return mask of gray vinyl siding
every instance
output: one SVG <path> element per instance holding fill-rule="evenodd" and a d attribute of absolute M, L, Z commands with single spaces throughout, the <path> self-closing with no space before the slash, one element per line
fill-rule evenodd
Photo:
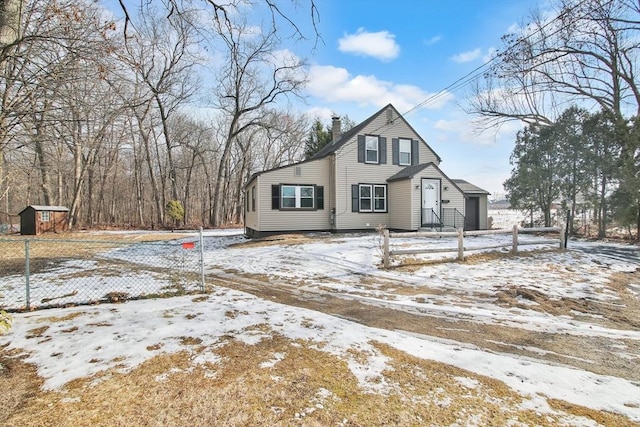
<path fill-rule="evenodd" d="M 488 227 L 488 199 L 487 195 L 479 195 L 479 230 L 486 230 Z"/>
<path fill-rule="evenodd" d="M 248 196 L 249 197 L 245 197 L 245 204 L 248 199 L 249 206 L 247 211 L 247 206 L 245 206 L 245 227 L 254 229 L 258 229 L 258 224 L 260 200 L 260 191 L 258 191 L 257 185 L 259 177 L 254 179 L 251 183 L 245 187 L 245 191 Z M 252 210 L 251 201 L 251 193 L 254 186 L 256 189 L 256 210 L 254 211 Z"/>
<path fill-rule="evenodd" d="M 438 165 L 438 157 L 411 128 L 402 118 L 394 117 L 393 123 L 387 124 L 387 114 L 381 114 L 365 127 L 359 134 L 376 135 L 386 138 L 387 164 L 370 164 L 358 162 L 358 152 L 357 135 L 336 152 L 336 226 L 337 230 L 372 229 L 379 225 L 391 226 L 391 213 L 364 213 L 352 212 L 351 199 L 351 184 L 387 184 L 386 179 L 400 171 L 406 166 L 392 165 L 392 138 L 406 138 L 419 140 L 419 163 L 427 163 L 432 162 Z M 391 211 L 391 184 L 387 189 L 387 200 L 388 210 Z"/>
<path fill-rule="evenodd" d="M 427 167 L 424 171 L 413 179 L 414 187 L 419 184 L 422 189 L 421 182 L 422 178 L 440 179 L 441 183 L 441 200 L 443 201 L 440 206 L 442 208 L 455 208 L 464 215 L 465 205 L 465 201 L 464 194 L 443 174 L 435 168 L 431 167 Z M 414 229 L 418 229 L 421 225 L 421 218 L 422 198 L 421 190 L 418 190 L 414 196 L 414 201 L 418 214 L 413 220 L 413 225 Z M 450 202 L 445 203 L 446 199 Z"/>
<path fill-rule="evenodd" d="M 443 178 L 442 185 L 441 200 L 449 200 L 449 203 L 443 203 L 442 206 L 444 208 L 455 208 L 463 214 L 465 214 L 465 198 L 463 193 L 450 181 L 446 180 L 446 178 Z M 449 190 L 444 190 L 446 186 Z"/>
<path fill-rule="evenodd" d="M 416 210 L 415 193 L 418 193 L 418 207 L 420 202 L 419 196 L 420 190 L 414 188 L 411 180 L 408 179 L 389 183 L 388 190 L 388 197 L 390 220 L 388 227 L 393 229 L 402 230 L 414 230 L 413 219 Z"/>
<path fill-rule="evenodd" d="M 382 111 L 372 119 L 368 119 L 337 143 L 317 159 L 259 173 L 246 187 L 250 201 L 252 186 L 256 186 L 256 209 L 245 209 L 245 227 L 260 232 L 274 232 L 332 230 L 340 231 L 357 230 L 373 230 L 379 226 L 404 230 L 417 230 L 421 227 L 422 201 L 422 178 L 437 179 L 441 182 L 441 208 L 454 208 L 465 215 L 465 199 L 463 191 L 439 169 L 439 158 L 405 120 L 397 115 L 393 107 Z M 322 186 L 324 190 L 324 210 L 286 210 L 272 209 L 272 186 L 281 184 Z M 360 184 L 385 185 L 387 190 L 387 212 L 352 212 L 352 186 Z M 394 139 L 397 145 L 398 137 L 412 140 L 412 167 L 407 170 L 405 165 L 393 165 L 398 156 L 394 149 Z M 365 135 L 378 135 L 385 144 L 378 147 L 379 160 L 386 159 L 378 164 L 363 163 L 366 154 L 363 144 Z M 485 229 L 487 225 L 487 197 L 480 197 L 480 210 L 479 226 Z M 419 155 L 415 155 L 413 146 L 417 143 Z M 335 220 L 332 222 L 332 208 L 335 208 Z M 394 177 L 394 181 L 386 182 L 389 177 Z M 393 112 L 393 117 L 388 116 L 387 111 Z M 359 136 L 362 143 L 358 144 Z"/>
<path fill-rule="evenodd" d="M 260 175 L 256 178 L 258 185 L 255 216 L 252 211 L 247 213 L 247 227 L 263 232 L 278 231 L 302 231 L 327 230 L 331 228 L 329 218 L 331 204 L 327 202 L 331 199 L 329 180 L 329 158 L 323 158 L 314 161 L 306 162 L 269 171 Z M 318 210 L 284 210 L 272 209 L 271 186 L 280 184 L 315 185 L 324 187 L 324 209 Z M 301 171 L 300 176 L 295 175 L 296 167 Z M 246 188 L 250 192 L 251 184 Z"/>

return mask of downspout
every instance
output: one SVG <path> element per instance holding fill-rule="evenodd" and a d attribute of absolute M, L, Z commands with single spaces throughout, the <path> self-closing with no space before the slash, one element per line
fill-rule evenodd
<path fill-rule="evenodd" d="M 331 195 L 330 218 L 330 225 L 333 232 L 337 231 L 337 204 L 336 179 L 336 155 L 334 152 L 330 157 L 330 171 L 329 184 Z"/>

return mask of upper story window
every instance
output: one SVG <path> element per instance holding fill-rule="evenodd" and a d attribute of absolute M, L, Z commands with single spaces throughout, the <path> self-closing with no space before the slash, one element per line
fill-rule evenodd
<path fill-rule="evenodd" d="M 379 136 L 372 136 L 366 135 L 365 146 L 365 163 L 379 163 Z"/>
<path fill-rule="evenodd" d="M 357 135 L 357 158 L 359 163 L 376 164 L 387 164 L 387 141 L 386 137 L 375 135 Z"/>
<path fill-rule="evenodd" d="M 40 214 L 40 220 L 43 222 L 49 222 L 50 220 L 50 211 L 41 211 Z"/>
<path fill-rule="evenodd" d="M 392 142 L 391 146 L 392 150 L 392 164 L 403 166 L 415 165 L 419 164 L 419 148 L 420 144 L 419 140 L 403 137 L 405 138 L 392 138 Z"/>
<path fill-rule="evenodd" d="M 412 155 L 412 141 L 409 139 L 405 139 L 401 138 L 399 141 L 399 165 L 412 165 L 411 153 Z"/>

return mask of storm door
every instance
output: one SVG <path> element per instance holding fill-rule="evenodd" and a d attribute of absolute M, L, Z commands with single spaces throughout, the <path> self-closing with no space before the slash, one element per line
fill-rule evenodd
<path fill-rule="evenodd" d="M 439 225 L 441 223 L 440 216 L 440 180 L 434 179 L 422 179 L 422 225 L 425 226 Z"/>

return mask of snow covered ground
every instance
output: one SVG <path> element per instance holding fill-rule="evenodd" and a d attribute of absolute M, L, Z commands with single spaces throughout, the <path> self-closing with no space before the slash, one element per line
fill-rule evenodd
<path fill-rule="evenodd" d="M 500 380 L 527 398 L 527 405 L 543 413 L 552 411 L 543 396 L 563 400 L 590 408 L 620 413 L 640 424 L 640 385 L 637 380 L 593 373 L 588 370 L 509 353 L 492 351 L 469 344 L 415 333 L 378 329 L 307 309 L 280 304 L 227 288 L 215 287 L 205 299 L 188 296 L 165 299 L 130 301 L 123 304 L 55 309 L 14 315 L 13 327 L 8 335 L 0 337 L 0 346 L 24 350 L 28 355 L 25 361 L 35 363 L 48 388 L 58 389 L 70 381 L 116 367 L 126 371 L 161 352 L 176 352 L 184 348 L 184 336 L 201 338 L 205 346 L 220 342 L 222 336 L 231 334 L 248 343 L 258 342 L 264 336 L 253 325 L 268 324 L 272 330 L 292 339 L 298 338 L 323 343 L 322 349 L 344 358 L 364 389 L 378 390 L 386 385 L 379 380 L 386 366 L 385 357 L 370 357 L 365 365 L 350 357 L 350 349 L 364 350 L 373 355 L 379 354 L 371 341 L 382 342 L 420 358 L 435 360 Z M 619 295 L 608 286 L 614 273 L 635 273 L 637 279 L 627 287 L 639 298 L 640 282 L 637 263 L 588 253 L 588 242 L 571 242 L 569 251 L 536 252 L 534 256 L 498 258 L 476 263 L 440 263 L 405 269 L 380 270 L 381 250 L 378 235 L 323 235 L 258 244 L 248 243 L 239 230 L 206 231 L 203 250 L 207 274 L 250 277 L 258 274 L 268 282 L 279 283 L 318 294 L 348 295 L 352 299 L 378 306 L 489 325 L 499 325 L 522 330 L 603 339 L 619 343 L 616 348 L 606 349 L 640 367 L 640 355 L 623 343 L 640 343 L 640 329 L 620 329 L 584 315 L 556 314 L 531 307 L 538 303 L 521 297 L 518 307 L 500 305 L 496 301 L 498 293 L 514 288 L 529 290 L 552 300 L 588 300 L 600 304 L 620 304 Z M 479 236 L 465 242 L 468 247 L 505 243 L 505 252 L 511 236 Z M 452 240 L 407 239 L 393 239 L 395 245 L 451 246 Z M 197 363 L 216 362 L 214 354 L 198 355 Z M 412 288 L 414 292 L 396 292 L 399 285 Z M 117 255 L 130 260 L 136 255 L 125 251 Z M 33 339 L 33 331 L 39 328 L 44 339 Z M 363 278 L 386 286 L 367 286 Z M 224 316 L 228 309 L 240 314 L 232 317 Z M 164 345 L 150 352 L 159 341 Z M 546 350 L 529 348 L 532 353 Z"/>

